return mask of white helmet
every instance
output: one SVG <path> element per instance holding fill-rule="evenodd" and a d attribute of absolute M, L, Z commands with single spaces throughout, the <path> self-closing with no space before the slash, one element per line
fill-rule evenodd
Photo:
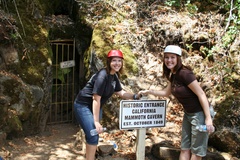
<path fill-rule="evenodd" d="M 175 45 L 169 45 L 165 48 L 164 53 L 171 53 L 176 54 L 180 56 L 182 55 L 182 51 L 180 47 Z"/>

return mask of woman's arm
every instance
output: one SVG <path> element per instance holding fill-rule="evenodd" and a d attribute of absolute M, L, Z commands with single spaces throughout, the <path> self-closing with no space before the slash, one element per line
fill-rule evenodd
<path fill-rule="evenodd" d="M 140 99 L 141 97 L 141 95 L 139 93 L 137 94 L 127 92 L 123 90 L 122 90 L 118 92 L 115 92 L 115 94 L 117 94 L 119 96 L 123 99 Z"/>
<path fill-rule="evenodd" d="M 96 128 L 99 133 L 102 131 L 102 124 L 101 126 L 99 116 L 100 112 L 101 100 L 101 96 L 97 95 L 98 94 L 93 94 L 93 103 L 92 105 L 93 109 L 93 113 L 94 123 Z"/>
<path fill-rule="evenodd" d="M 195 80 L 189 84 L 188 87 L 197 95 L 201 105 L 203 109 L 203 111 L 205 115 L 205 123 L 208 127 L 208 125 L 210 126 L 214 125 L 212 123 L 212 119 L 210 113 L 209 107 L 209 103 L 205 93 L 200 86 L 197 80 Z"/>
<path fill-rule="evenodd" d="M 169 81 L 167 87 L 160 91 L 154 90 L 144 90 L 139 92 L 139 94 L 145 95 L 150 94 L 154 95 L 155 96 L 168 97 L 171 93 L 171 84 Z"/>

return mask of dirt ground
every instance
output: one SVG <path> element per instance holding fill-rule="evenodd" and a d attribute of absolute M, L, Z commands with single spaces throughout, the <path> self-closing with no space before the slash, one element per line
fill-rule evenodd
<path fill-rule="evenodd" d="M 75 124 L 69 123 L 67 124 L 49 125 L 46 132 L 40 135 L 30 136 L 22 138 L 10 140 L 6 140 L 5 144 L 0 144 L 0 155 L 3 160 L 85 160 L 84 156 L 84 152 L 82 152 L 82 142 L 77 141 L 76 138 L 79 132 L 79 126 Z M 101 134 L 100 135 L 100 144 L 109 141 L 113 141 L 117 144 L 117 148 L 110 154 L 102 156 L 100 153 L 96 153 L 97 160 L 136 160 L 136 155 L 135 146 L 137 137 L 136 130 L 110 130 Z M 179 147 L 180 143 L 180 136 L 181 132 L 180 127 L 182 125 L 171 122 L 167 122 L 165 127 L 146 129 L 145 146 L 145 160 L 159 160 L 152 156 L 151 149 L 153 144 L 165 142 L 169 142 L 177 148 Z M 230 155 L 230 158 L 226 158 L 226 160 L 232 160 Z"/>
<path fill-rule="evenodd" d="M 82 151 L 82 143 L 76 143 L 76 135 L 79 130 L 79 126 L 69 123 L 71 124 L 61 124 L 48 126 L 47 132 L 41 135 L 31 136 L 23 138 L 15 139 L 11 140 L 7 140 L 5 144 L 1 145 L 0 156 L 5 160 L 61 160 L 84 160 L 84 155 Z M 114 140 L 118 144 L 118 148 L 113 154 L 103 157 L 99 155 L 97 158 L 99 160 L 135 160 L 136 158 L 135 146 L 134 146 L 136 139 L 134 132 L 137 131 L 127 131 L 116 130 L 103 133 L 100 136 L 103 141 Z M 154 135 L 152 133 L 154 133 L 154 130 L 152 130 L 150 135 L 146 134 L 146 146 L 145 160 L 157 160 L 150 154 L 150 146 L 157 141 L 160 141 L 166 138 L 156 136 L 159 138 L 153 140 Z M 177 127 L 173 127 L 171 132 L 175 132 L 176 128 Z M 175 141 L 179 141 L 177 138 Z"/>
<path fill-rule="evenodd" d="M 82 155 L 76 150 L 73 147 L 73 142 L 75 141 L 75 137 L 76 133 L 79 129 L 76 125 L 70 124 L 62 124 L 60 125 L 56 125 L 48 126 L 48 132 L 44 133 L 44 135 L 40 135 L 36 136 L 28 137 L 17 139 L 7 141 L 4 146 L 1 147 L 2 152 L 2 156 L 4 159 L 24 160 L 28 159 L 35 160 L 44 160 L 75 159 L 77 160 L 84 159 Z"/>

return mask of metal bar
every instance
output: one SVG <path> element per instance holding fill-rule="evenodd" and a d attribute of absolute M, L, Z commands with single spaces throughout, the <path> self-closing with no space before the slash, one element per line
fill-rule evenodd
<path fill-rule="evenodd" d="M 55 106 L 53 109 L 54 109 L 54 115 L 53 119 L 50 120 L 52 121 L 56 121 L 57 115 L 58 102 L 57 104 L 58 100 L 58 81 L 59 83 L 58 79 L 56 79 L 55 95 L 55 103 L 56 101 Z M 59 53 L 58 55 L 59 51 L 59 46 L 60 45 L 56 44 L 56 58 L 55 61 L 56 59 L 55 63 L 56 75 L 55 79 L 56 78 L 58 78 L 58 65 Z"/>
<path fill-rule="evenodd" d="M 60 115 L 60 121 L 63 121 L 63 115 L 64 107 L 64 103 L 63 102 L 65 97 L 64 94 L 63 83 L 66 83 L 63 71 L 62 73 L 62 76 L 64 80 L 65 81 L 61 83 L 61 102 L 60 109 L 60 113 L 61 117 Z M 60 46 L 62 47 L 61 58 L 61 62 L 64 61 L 64 49 L 65 45 Z"/>
<path fill-rule="evenodd" d="M 55 78 L 55 82 L 53 84 L 52 102 L 50 110 L 49 121 L 48 119 L 48 124 L 53 124 L 66 123 L 73 122 L 74 113 L 73 109 L 75 94 L 74 96 L 75 91 L 75 87 L 74 89 L 75 83 L 75 66 L 74 66 L 70 68 L 60 68 L 60 62 L 75 60 L 75 39 L 73 40 L 54 40 L 50 41 L 51 45 L 52 45 L 53 55 L 53 62 L 52 66 L 55 73 L 56 74 L 52 76 Z"/>
<path fill-rule="evenodd" d="M 73 68 L 72 81 L 72 100 L 71 98 L 72 102 L 72 118 L 71 119 L 73 123 L 74 117 L 74 107 L 75 93 L 74 95 L 75 91 L 75 78 L 76 64 Z M 76 60 L 75 57 L 76 59 L 75 54 L 76 54 L 75 51 L 75 38 L 73 41 L 73 60 Z"/>
<path fill-rule="evenodd" d="M 71 73 L 70 71 L 67 75 L 67 77 L 68 85 L 66 86 L 67 90 L 66 88 L 67 92 L 67 97 L 69 97 L 69 84 L 70 80 L 69 75 Z M 66 108 L 67 113 L 65 114 L 67 114 L 66 119 L 69 120 L 69 104 L 68 102 L 66 107 L 67 109 Z M 71 46 L 67 45 L 67 49 L 68 53 L 67 58 L 68 62 L 70 59 L 69 57 L 70 53 L 70 49 L 69 51 L 70 48 L 69 47 Z"/>

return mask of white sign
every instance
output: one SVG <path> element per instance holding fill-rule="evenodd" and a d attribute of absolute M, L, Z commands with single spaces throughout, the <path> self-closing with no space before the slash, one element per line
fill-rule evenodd
<path fill-rule="evenodd" d="M 166 112 L 166 100 L 122 100 L 120 103 L 120 115 L 119 128 L 122 129 L 127 129 L 144 128 L 163 127 L 165 126 Z"/>
<path fill-rule="evenodd" d="M 73 60 L 68 60 L 70 61 L 66 61 L 60 62 L 60 68 L 68 68 L 76 66 L 75 65 L 75 61 Z"/>

